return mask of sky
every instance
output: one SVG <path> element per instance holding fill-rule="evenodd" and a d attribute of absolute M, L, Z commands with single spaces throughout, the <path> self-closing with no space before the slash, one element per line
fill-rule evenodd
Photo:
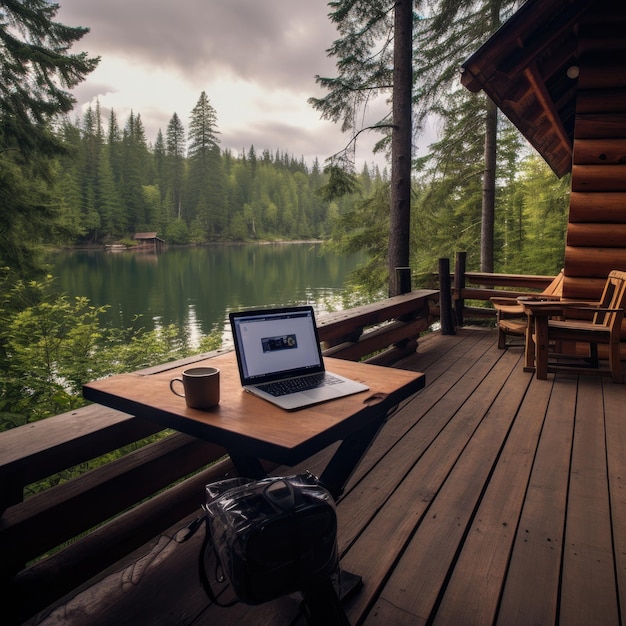
<path fill-rule="evenodd" d="M 106 124 L 112 107 L 122 128 L 132 111 L 141 115 L 148 142 L 154 143 L 159 127 L 165 135 L 168 123 L 175 112 L 187 130 L 191 111 L 204 90 L 216 113 L 221 149 L 230 148 L 236 156 L 253 145 L 258 155 L 264 150 L 285 152 L 310 164 L 317 157 L 321 163 L 346 145 L 350 135 L 342 133 L 339 125 L 326 120 L 306 101 L 311 97 L 322 97 L 327 93 L 315 83 L 315 75 L 336 76 L 335 60 L 328 57 L 326 51 L 339 36 L 328 16 L 327 0 L 106 0 L 57 0 L 61 7 L 55 20 L 67 25 L 88 27 L 91 31 L 79 41 L 74 50 L 101 57 L 99 67 L 72 91 L 77 103 L 76 115 L 81 116 L 87 106 L 99 103 Z M 357 149 L 357 169 L 365 162 L 385 166 L 384 158 L 371 152 L 378 135 L 360 137 Z M 370 110 L 373 116 L 383 117 L 386 105 L 381 97 Z"/>

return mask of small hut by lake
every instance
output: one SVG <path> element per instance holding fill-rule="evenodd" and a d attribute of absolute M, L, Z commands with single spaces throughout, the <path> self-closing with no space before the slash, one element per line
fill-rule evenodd
<path fill-rule="evenodd" d="M 139 242 L 138 247 L 142 249 L 151 249 L 157 252 L 162 250 L 165 245 L 165 241 L 157 236 L 157 232 L 143 232 L 141 233 L 136 233 L 133 239 Z"/>

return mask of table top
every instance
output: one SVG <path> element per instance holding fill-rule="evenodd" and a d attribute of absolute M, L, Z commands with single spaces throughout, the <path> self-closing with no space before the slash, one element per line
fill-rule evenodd
<path fill-rule="evenodd" d="M 83 388 L 84 398 L 163 425 L 238 451 L 282 464 L 295 465 L 330 444 L 343 438 L 366 423 L 376 419 L 424 387 L 426 377 L 421 373 L 330 358 L 324 359 L 327 370 L 366 384 L 370 390 L 355 395 L 333 400 L 295 411 L 286 411 L 243 390 L 240 380 L 234 352 L 228 352 L 211 358 L 153 373 L 138 372 L 113 376 L 86 384 Z M 172 378 L 180 376 L 183 370 L 193 366 L 212 366 L 220 369 L 220 405 L 208 410 L 189 409 L 184 400 L 170 391 L 169 383 Z"/>
<path fill-rule="evenodd" d="M 535 298 L 531 297 L 518 297 L 517 302 L 521 305 L 525 312 L 544 317 L 555 315 L 569 308 L 588 308 L 592 309 L 597 303 L 585 301 L 561 299 L 557 300 L 548 298 L 539 297 Z"/>

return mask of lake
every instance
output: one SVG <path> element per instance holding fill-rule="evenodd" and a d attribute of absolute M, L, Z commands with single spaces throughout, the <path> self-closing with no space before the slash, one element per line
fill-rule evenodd
<path fill-rule="evenodd" d="M 170 247 L 160 253 L 133 251 L 112 252 L 103 250 L 89 251 L 80 250 L 57 253 L 50 258 L 51 273 L 56 277 L 61 290 L 71 296 L 85 296 L 96 306 L 111 305 L 104 319 L 117 328 L 141 327 L 151 329 L 173 324 L 187 334 L 193 346 L 200 337 L 216 329 L 223 330 L 226 343 L 230 336 L 226 322 L 229 310 L 271 305 L 312 304 L 318 314 L 341 308 L 342 296 L 347 275 L 365 259 L 362 255 L 344 256 L 325 250 L 320 243 L 282 243 L 278 244 L 220 244 L 197 247 Z"/>

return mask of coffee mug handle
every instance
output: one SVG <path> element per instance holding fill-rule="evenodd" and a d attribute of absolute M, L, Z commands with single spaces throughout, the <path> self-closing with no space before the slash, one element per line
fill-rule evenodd
<path fill-rule="evenodd" d="M 179 383 L 183 384 L 183 382 L 182 378 L 175 378 L 170 380 L 170 388 L 172 392 L 176 395 L 184 398 L 185 396 L 184 392 L 182 393 L 178 392 L 174 387 L 174 383 L 177 382 L 181 382 Z"/>

